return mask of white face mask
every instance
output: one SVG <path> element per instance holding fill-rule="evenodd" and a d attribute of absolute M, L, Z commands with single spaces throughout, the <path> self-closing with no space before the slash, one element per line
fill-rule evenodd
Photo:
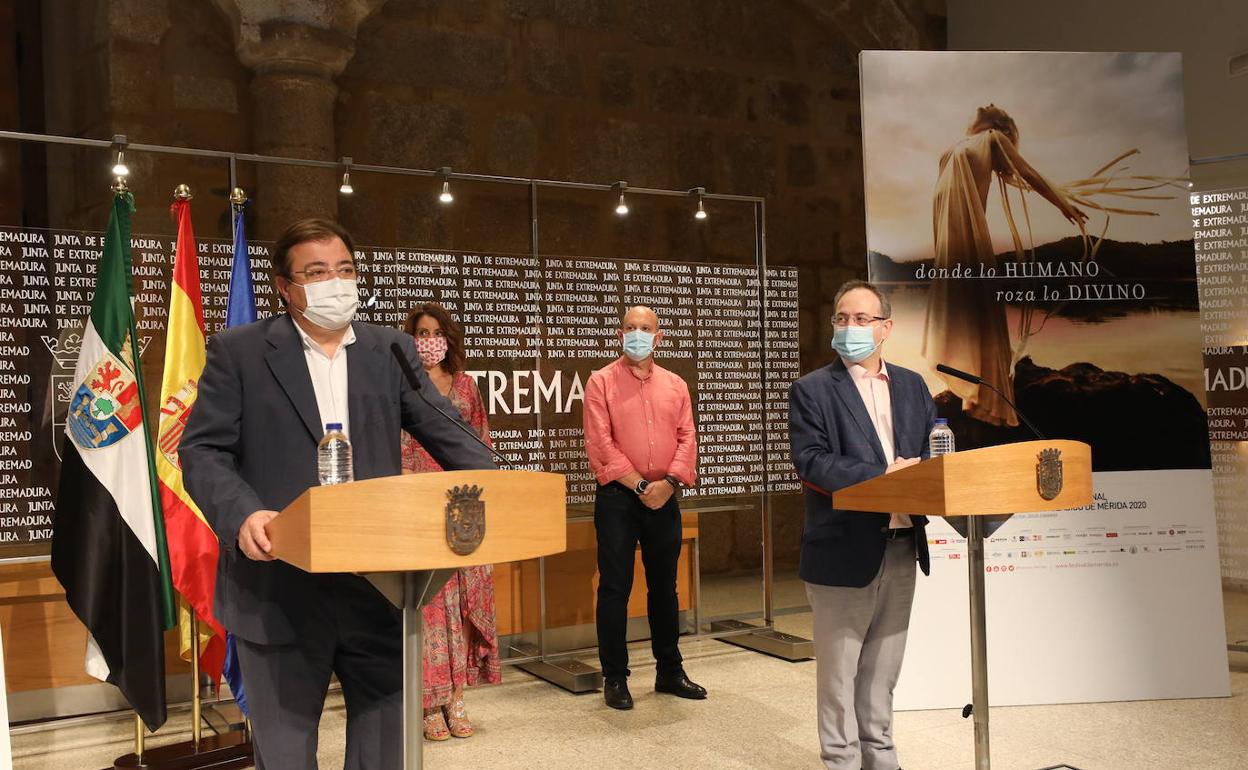
<path fill-rule="evenodd" d="M 359 304 L 359 295 L 355 280 L 347 280 L 335 277 L 327 280 L 301 285 L 305 293 L 307 305 L 303 312 L 305 318 L 312 323 L 326 330 L 337 331 L 351 323 Z"/>

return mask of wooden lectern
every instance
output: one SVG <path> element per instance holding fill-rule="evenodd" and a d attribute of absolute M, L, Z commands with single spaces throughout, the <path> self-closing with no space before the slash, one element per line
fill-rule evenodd
<path fill-rule="evenodd" d="M 984 574 L 984 516 L 1077 508 L 1091 504 L 1093 496 L 1090 446 L 1084 443 L 1065 440 L 1038 440 L 955 453 L 934 458 L 891 474 L 880 476 L 833 493 L 833 505 L 838 509 L 875 512 L 967 517 L 967 531 L 971 633 L 972 683 L 976 770 L 990 770 Z"/>
<path fill-rule="evenodd" d="M 382 573 L 368 575 L 403 611 L 404 769 L 414 770 L 422 766 L 423 721 L 421 607 L 430 601 L 455 568 L 522 560 L 563 552 L 566 546 L 566 483 L 562 474 L 508 470 L 478 470 L 402 475 L 308 489 L 266 526 L 274 556 L 308 572 Z M 385 577 L 393 578 L 394 591 L 387 590 Z"/>

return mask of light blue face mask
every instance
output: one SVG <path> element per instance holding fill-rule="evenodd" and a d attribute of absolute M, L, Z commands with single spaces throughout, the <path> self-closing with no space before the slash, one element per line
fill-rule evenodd
<path fill-rule="evenodd" d="M 632 360 L 638 363 L 651 355 L 653 351 L 655 334 L 639 330 L 628 331 L 623 336 L 623 352 Z"/>
<path fill-rule="evenodd" d="M 860 326 L 849 325 L 835 328 L 832 343 L 832 347 L 842 358 L 851 363 L 857 363 L 869 357 L 874 353 L 878 346 L 875 338 L 873 326 Z"/>

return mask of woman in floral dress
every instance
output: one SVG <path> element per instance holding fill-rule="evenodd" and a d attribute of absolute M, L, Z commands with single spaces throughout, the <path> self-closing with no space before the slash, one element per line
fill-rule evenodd
<path fill-rule="evenodd" d="M 464 706 L 464 687 L 502 681 L 496 626 L 493 569 L 488 565 L 458 569 L 423 611 L 424 641 L 423 689 L 425 738 L 433 740 L 472 736 L 474 730 Z M 413 336 L 424 368 L 434 386 L 457 408 L 466 423 L 490 444 L 487 415 L 474 379 L 464 372 L 464 348 L 462 328 L 439 303 L 427 303 L 411 310 L 404 329 Z M 402 433 L 402 463 L 404 472 L 441 472 L 442 468 L 414 438 Z"/>

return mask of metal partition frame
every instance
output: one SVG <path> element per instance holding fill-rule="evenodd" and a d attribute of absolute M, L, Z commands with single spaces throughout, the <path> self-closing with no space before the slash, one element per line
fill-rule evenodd
<path fill-rule="evenodd" d="M 340 170 L 345 166 L 342 161 L 318 160 L 130 142 L 126 136 L 118 135 L 109 140 L 9 131 L 0 131 L 0 140 L 108 149 L 118 147 L 130 152 L 185 156 L 222 160 L 228 165 L 229 190 L 237 186 L 237 166 L 239 162 Z M 540 257 L 537 193 L 541 187 L 604 193 L 617 189 L 615 184 L 592 183 L 555 180 L 364 164 L 350 160 L 350 170 L 361 172 L 443 179 L 460 182 L 527 186 L 530 199 L 530 250 L 533 257 Z M 764 484 L 760 505 L 763 587 L 763 617 L 761 626 L 741 623 L 703 632 L 697 607 L 701 604 L 700 574 L 694 575 L 697 580 L 695 614 L 698 623 L 692 638 L 727 638 L 774 631 L 773 612 L 773 539 L 770 489 Z M 767 297 L 766 211 L 764 197 L 699 192 L 702 199 L 751 204 L 755 231 L 754 256 L 758 277 L 759 329 L 766 324 Z M 517 665 L 569 658 L 593 652 L 593 647 L 551 653 L 547 648 L 546 637 L 547 623 L 545 557 L 538 560 L 539 582 L 539 644 L 535 654 L 504 658 L 503 664 Z M 763 333 L 760 348 L 760 387 L 764 445 L 767 439 L 766 415 L 770 406 L 767 365 L 769 361 L 767 335 Z M 693 191 L 628 186 L 628 195 L 689 198 Z M 32 563 L 51 560 L 46 554 L 5 558 L 0 557 L 0 564 Z M 696 512 L 705 508 L 693 506 L 684 510 Z M 700 571 L 700 563 L 695 552 L 693 562 Z M 541 427 L 541 416 L 538 412 L 536 427 Z M 581 520 L 571 516 L 568 521 Z"/>

